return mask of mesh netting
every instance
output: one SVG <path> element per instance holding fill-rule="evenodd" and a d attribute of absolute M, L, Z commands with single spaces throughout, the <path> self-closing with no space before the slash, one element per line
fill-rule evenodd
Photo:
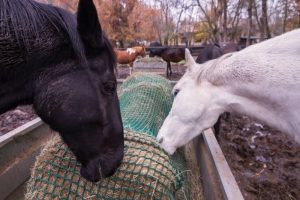
<path fill-rule="evenodd" d="M 137 73 L 125 81 L 120 88 L 119 93 L 120 104 L 123 124 L 125 130 L 126 129 L 133 130 L 137 133 L 146 133 L 152 136 L 156 136 L 159 129 L 167 115 L 172 105 L 171 86 L 167 80 L 159 76 L 155 76 L 150 74 L 141 74 Z"/>
<path fill-rule="evenodd" d="M 164 119 L 167 115 L 170 109 L 172 101 L 170 84 L 164 79 L 158 76 L 147 74 L 136 74 L 127 80 L 122 86 L 119 91 L 122 118 L 124 127 L 125 145 L 125 153 L 123 161 L 121 165 L 113 176 L 101 180 L 97 183 L 92 183 L 79 176 L 80 164 L 76 162 L 75 158 L 58 136 L 56 136 L 47 144 L 38 158 L 32 171 L 31 178 L 28 183 L 26 199 L 113 199 L 117 200 L 122 199 L 176 199 L 187 198 L 187 186 L 185 183 L 185 162 L 181 153 L 174 156 L 170 157 L 159 147 L 155 140 L 156 134 Z"/>

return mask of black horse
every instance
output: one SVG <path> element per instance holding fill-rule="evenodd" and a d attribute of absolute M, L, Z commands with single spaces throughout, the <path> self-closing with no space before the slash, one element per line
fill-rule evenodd
<path fill-rule="evenodd" d="M 158 56 L 162 58 L 165 62 L 167 62 L 166 76 L 168 77 L 172 74 L 171 63 L 172 62 L 178 63 L 179 62 L 185 59 L 185 52 L 184 48 L 163 47 L 162 47 L 160 43 L 156 42 L 150 44 L 151 49 L 150 50 L 149 56 L 151 57 Z M 153 48 L 153 47 L 157 47 L 158 48 Z"/>
<path fill-rule="evenodd" d="M 240 51 L 241 49 L 241 47 L 237 44 L 233 42 L 224 42 L 226 43 L 222 43 L 221 46 L 222 50 L 224 54 L 233 52 Z"/>
<path fill-rule="evenodd" d="M 200 53 L 196 59 L 196 63 L 201 64 L 209 60 L 215 59 L 223 55 L 223 51 L 219 45 L 215 43 L 216 44 L 210 44 L 206 46 L 202 49 Z"/>
<path fill-rule="evenodd" d="M 112 175 L 120 164 L 123 158 L 124 144 L 123 128 L 121 118 L 118 99 L 116 91 L 116 83 L 115 70 L 116 62 L 113 49 L 101 28 L 95 7 L 92 0 L 80 0 L 78 8 L 77 18 L 72 14 L 59 8 L 29 0 L 0 0 L 0 114 L 21 104 L 32 104 L 35 110 L 42 120 L 49 124 L 51 128 L 60 133 L 62 138 L 82 165 L 80 172 L 82 176 L 91 181 L 97 181 L 102 177 L 106 177 Z M 101 174 L 99 170 L 101 165 Z"/>

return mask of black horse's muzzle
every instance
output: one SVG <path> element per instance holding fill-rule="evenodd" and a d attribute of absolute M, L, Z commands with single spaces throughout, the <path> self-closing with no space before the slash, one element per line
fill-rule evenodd
<path fill-rule="evenodd" d="M 113 157 L 107 158 L 107 156 L 103 156 L 99 159 L 95 159 L 90 161 L 86 164 L 82 164 L 80 171 L 81 176 L 88 180 L 89 181 L 94 182 L 98 182 L 100 179 L 107 178 L 113 175 L 121 164 L 123 159 L 124 153 L 123 148 L 122 151 L 119 151 L 115 153 Z"/>
<path fill-rule="evenodd" d="M 100 180 L 102 175 L 101 172 L 100 162 L 92 162 L 94 161 L 90 162 L 86 165 L 82 165 L 80 171 L 81 176 L 88 180 L 88 181 L 95 182 L 99 181 Z"/>

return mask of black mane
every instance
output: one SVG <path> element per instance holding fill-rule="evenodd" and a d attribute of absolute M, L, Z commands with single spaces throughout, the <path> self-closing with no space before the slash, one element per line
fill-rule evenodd
<path fill-rule="evenodd" d="M 78 32 L 76 18 L 72 13 L 54 6 L 36 2 L 32 0 L 0 0 L 0 22 L 1 28 L 0 33 L 0 37 L 6 37 L 10 34 L 13 34 L 20 48 L 24 50 L 27 54 L 30 50 L 32 37 L 37 41 L 44 42 L 43 39 L 46 35 L 46 32 L 40 31 L 45 29 L 45 24 L 50 25 L 51 29 L 55 30 L 60 34 L 67 34 L 75 54 L 80 63 L 86 63 L 86 59 L 84 46 Z M 113 49 L 108 39 L 104 36 L 104 46 L 109 52 L 111 65 L 114 69 L 116 62 Z"/>

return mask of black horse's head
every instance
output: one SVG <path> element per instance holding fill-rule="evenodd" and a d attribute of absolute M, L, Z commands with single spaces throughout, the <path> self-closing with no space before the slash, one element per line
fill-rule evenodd
<path fill-rule="evenodd" d="M 9 20 L 21 25 L 26 23 L 19 20 L 23 19 L 37 24 L 33 27 L 37 33 L 34 38 L 28 39 L 33 34 L 24 34 L 29 42 L 24 42 L 26 38 L 20 42 L 24 49 L 29 49 L 26 53 L 26 62 L 22 62 L 22 67 L 16 66 L 19 71 L 13 74 L 20 74 L 20 68 L 25 72 L 23 85 L 19 84 L 17 88 L 21 89 L 22 93 L 16 99 L 23 99 L 23 103 L 32 103 L 38 115 L 56 131 L 60 133 L 61 137 L 75 155 L 77 159 L 81 164 L 81 175 L 89 181 L 97 181 L 101 178 L 108 177 L 114 173 L 123 159 L 124 145 L 123 129 L 118 99 L 116 90 L 117 86 L 115 71 L 116 62 L 113 49 L 101 28 L 96 9 L 92 0 L 79 0 L 77 17 L 66 11 L 52 6 L 37 3 L 30 0 L 4 0 L 5 4 L 10 4 L 15 8 L 20 4 L 30 7 L 23 16 L 21 16 L 22 8 L 17 14 L 17 19 L 13 19 L 13 13 Z M 35 19 L 28 18 L 35 15 Z M 15 104 L 19 103 L 15 100 Z"/>
<path fill-rule="evenodd" d="M 55 68 L 67 69 L 67 73 L 59 73 L 60 75 L 55 78 L 51 78 L 45 86 L 40 91 L 36 99 L 35 105 L 41 117 L 45 117 L 53 129 L 57 130 L 61 135 L 63 139 L 81 163 L 81 175 L 91 181 L 97 181 L 102 177 L 107 177 L 113 174 L 122 161 L 124 148 L 123 128 L 121 118 L 118 99 L 116 90 L 117 86 L 116 78 L 114 73 L 115 57 L 111 46 L 101 29 L 96 10 L 92 0 L 81 0 L 78 7 L 77 22 L 77 30 L 83 45 L 85 54 L 80 61 L 75 60 L 61 63 Z"/>

